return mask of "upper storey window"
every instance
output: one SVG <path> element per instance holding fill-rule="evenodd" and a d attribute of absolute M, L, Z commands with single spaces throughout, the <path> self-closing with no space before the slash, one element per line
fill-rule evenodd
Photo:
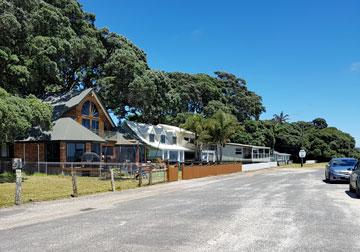
<path fill-rule="evenodd" d="M 89 129 L 91 129 L 95 131 L 98 131 L 99 129 L 99 114 L 98 110 L 96 106 L 93 102 L 87 101 L 83 104 L 81 111 L 82 117 L 83 117 L 82 121 L 82 125 Z"/>
<path fill-rule="evenodd" d="M 87 116 L 98 117 L 99 115 L 99 113 L 96 106 L 93 102 L 87 101 L 83 104 L 82 110 L 82 114 L 83 116 Z"/>

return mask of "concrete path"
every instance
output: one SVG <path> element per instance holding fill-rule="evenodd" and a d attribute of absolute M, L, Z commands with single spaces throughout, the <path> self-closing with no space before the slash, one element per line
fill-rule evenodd
<path fill-rule="evenodd" d="M 178 182 L 114 193 L 109 193 L 58 201 L 31 204 L 0 210 L 0 251 L 356 251 L 360 250 L 360 202 L 353 194 L 349 193 L 347 184 L 327 184 L 323 182 L 323 169 L 272 169 L 271 170 Z"/>

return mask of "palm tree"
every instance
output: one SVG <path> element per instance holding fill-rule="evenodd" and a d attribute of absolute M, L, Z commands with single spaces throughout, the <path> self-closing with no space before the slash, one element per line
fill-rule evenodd
<path fill-rule="evenodd" d="M 230 140 L 230 139 L 236 131 L 237 123 L 238 123 L 236 119 L 233 115 L 225 113 L 220 110 L 214 114 L 211 118 L 207 120 L 207 127 L 210 138 L 212 143 L 216 144 L 216 156 L 217 162 L 222 162 L 223 148 Z"/>
<path fill-rule="evenodd" d="M 190 131 L 194 133 L 195 156 L 195 161 L 200 161 L 202 147 L 205 142 L 207 141 L 208 137 L 207 131 L 206 128 L 206 122 L 204 118 L 200 115 L 199 114 L 195 114 L 190 116 L 186 119 L 186 120 L 184 124 L 180 125 L 180 127 Z"/>
<path fill-rule="evenodd" d="M 282 110 L 281 113 L 279 115 L 275 114 L 273 116 L 273 120 L 278 123 L 280 124 L 284 124 L 285 123 L 289 120 L 289 116 L 288 114 L 284 114 L 284 113 Z"/>

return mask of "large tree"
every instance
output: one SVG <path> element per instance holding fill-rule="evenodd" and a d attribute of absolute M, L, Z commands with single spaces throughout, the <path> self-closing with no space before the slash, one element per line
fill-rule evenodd
<path fill-rule="evenodd" d="M 0 143 L 13 142 L 15 139 L 25 137 L 28 132 L 33 128 L 38 128 L 44 131 L 51 129 L 52 108 L 50 105 L 43 103 L 32 95 L 26 98 L 21 98 L 8 94 L 4 89 L 0 88 Z"/>
<path fill-rule="evenodd" d="M 48 92 L 64 92 L 75 86 L 86 87 L 96 85 L 99 80 L 105 85 L 103 95 L 109 103 L 109 107 L 115 109 L 121 106 L 118 102 L 123 100 L 122 96 L 126 93 L 126 87 L 139 73 L 144 71 L 147 67 L 145 54 L 125 38 L 105 29 L 97 29 L 94 24 L 95 16 L 84 11 L 77 0 L 0 0 L 0 31 L 4 36 L 0 36 L 0 86 L 12 93 L 23 95 L 33 94 L 40 98 Z"/>

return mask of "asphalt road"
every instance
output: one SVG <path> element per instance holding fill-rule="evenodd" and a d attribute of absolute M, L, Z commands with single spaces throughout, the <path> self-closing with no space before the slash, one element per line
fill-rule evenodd
<path fill-rule="evenodd" d="M 360 251 L 360 202 L 353 194 L 349 193 L 347 184 L 328 184 L 323 181 L 323 169 L 274 169 L 266 171 L 178 182 L 115 193 L 109 193 L 75 199 L 24 205 L 24 206 L 0 210 L 0 251 Z"/>

